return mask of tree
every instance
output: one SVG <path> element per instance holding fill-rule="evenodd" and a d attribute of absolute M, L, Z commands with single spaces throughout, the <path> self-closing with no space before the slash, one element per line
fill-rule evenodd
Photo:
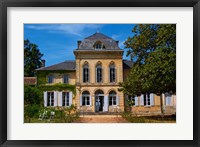
<path fill-rule="evenodd" d="M 129 37 L 125 43 L 125 47 L 129 49 L 127 55 L 129 55 L 135 59 L 133 67 L 132 67 L 129 75 L 124 83 L 121 83 L 122 89 L 126 94 L 131 95 L 138 95 L 146 93 L 154 93 L 160 95 L 162 100 L 162 93 L 169 92 L 176 93 L 176 25 L 158 25 L 136 25 L 133 30 L 134 35 L 133 37 Z"/>
<path fill-rule="evenodd" d="M 24 76 L 30 77 L 31 76 L 35 76 L 35 69 L 40 68 L 42 63 L 41 64 L 41 59 L 43 55 L 39 50 L 37 45 L 32 43 L 28 40 L 24 40 Z"/>

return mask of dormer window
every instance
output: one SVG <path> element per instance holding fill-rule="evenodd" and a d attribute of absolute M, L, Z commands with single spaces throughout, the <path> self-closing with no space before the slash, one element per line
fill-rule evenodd
<path fill-rule="evenodd" d="M 94 48 L 98 50 L 103 48 L 104 50 L 105 46 L 101 43 L 103 42 L 97 41 L 96 41 L 94 45 Z"/>

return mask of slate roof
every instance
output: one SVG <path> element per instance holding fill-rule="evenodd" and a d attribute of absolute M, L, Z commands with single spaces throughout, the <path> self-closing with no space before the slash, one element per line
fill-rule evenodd
<path fill-rule="evenodd" d="M 83 40 L 81 41 L 80 45 L 79 45 L 77 50 L 95 50 L 94 47 L 95 42 L 98 41 L 102 42 L 102 43 L 105 47 L 106 48 L 101 50 L 120 50 L 119 45 L 118 47 L 118 42 L 111 38 L 101 33 L 96 33 L 92 35 L 88 37 L 87 37 Z"/>
<path fill-rule="evenodd" d="M 76 65 L 75 61 L 68 61 L 70 60 L 66 61 L 56 64 L 46 67 L 41 67 L 43 68 L 36 69 L 37 71 L 48 70 L 62 70 L 75 71 L 76 69 Z"/>
<path fill-rule="evenodd" d="M 129 60 L 123 60 L 123 69 L 129 69 L 133 66 L 133 62 Z"/>
<path fill-rule="evenodd" d="M 48 70 L 53 70 L 51 71 L 56 70 L 60 70 L 75 71 L 76 69 L 76 65 L 75 61 L 66 61 L 56 64 L 46 67 L 41 67 L 43 68 L 36 69 L 37 71 Z M 133 62 L 128 60 L 123 60 L 123 69 L 129 69 L 133 66 Z"/>

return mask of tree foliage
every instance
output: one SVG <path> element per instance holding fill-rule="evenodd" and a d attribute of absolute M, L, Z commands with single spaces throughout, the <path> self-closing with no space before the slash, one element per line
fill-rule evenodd
<path fill-rule="evenodd" d="M 139 95 L 142 93 L 154 93 L 159 94 L 167 92 L 171 92 L 176 93 L 176 25 L 170 24 L 171 25 L 165 24 L 167 25 L 158 24 L 160 25 L 136 25 L 133 30 L 134 35 L 133 37 L 129 37 L 125 43 L 125 47 L 130 49 L 127 54 L 132 56 L 135 60 L 129 76 L 128 76 L 126 81 L 122 84 L 122 88 L 124 92 L 130 95 Z"/>
<path fill-rule="evenodd" d="M 24 76 L 28 77 L 35 76 L 35 69 L 40 68 L 41 66 L 41 59 L 43 55 L 39 50 L 37 45 L 32 43 L 28 40 L 24 40 Z"/>

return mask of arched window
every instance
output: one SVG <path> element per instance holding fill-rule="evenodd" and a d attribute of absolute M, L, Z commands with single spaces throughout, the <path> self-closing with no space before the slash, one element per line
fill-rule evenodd
<path fill-rule="evenodd" d="M 88 91 L 84 91 L 82 94 L 82 104 L 83 106 L 87 106 L 90 105 L 91 101 L 90 103 L 90 93 Z"/>
<path fill-rule="evenodd" d="M 102 81 L 102 65 L 101 64 L 97 64 L 96 67 L 96 81 L 97 83 L 101 83 Z"/>
<path fill-rule="evenodd" d="M 101 41 L 96 41 L 94 45 L 95 50 L 96 49 L 101 49 L 106 47 L 103 45 L 102 45 Z"/>
<path fill-rule="evenodd" d="M 110 91 L 109 94 L 109 105 L 112 106 L 113 105 L 117 105 L 117 101 L 116 92 L 114 91 Z"/>
<path fill-rule="evenodd" d="M 89 65 L 88 64 L 84 64 L 83 69 L 83 82 L 85 83 L 89 82 Z"/>
<path fill-rule="evenodd" d="M 109 68 L 109 72 L 110 76 L 109 74 L 110 80 L 110 82 L 116 82 L 116 72 L 115 65 L 114 64 L 110 64 Z"/>

